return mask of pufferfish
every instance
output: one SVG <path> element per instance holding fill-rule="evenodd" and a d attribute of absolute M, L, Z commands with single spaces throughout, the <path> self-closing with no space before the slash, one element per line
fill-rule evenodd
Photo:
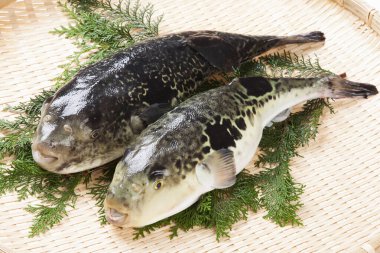
<path fill-rule="evenodd" d="M 242 63 L 273 48 L 286 44 L 319 42 L 325 39 L 322 32 L 313 32 L 304 35 L 284 36 L 254 36 L 211 31 L 189 31 L 156 38 L 139 43 L 108 58 L 83 69 L 67 84 L 61 88 L 51 97 L 46 100 L 41 109 L 41 118 L 32 145 L 33 158 L 41 167 L 52 172 L 63 174 L 78 172 L 97 167 L 121 157 L 126 147 L 143 129 L 197 90 L 206 79 L 231 71 Z"/>
<path fill-rule="evenodd" d="M 163 116 L 157 121 L 146 128 L 127 149 L 117 167 L 105 200 L 106 219 L 114 225 L 129 227 L 140 227 L 153 223 L 182 211 L 198 200 L 201 195 L 214 189 L 222 189 L 234 185 L 237 175 L 249 164 L 255 153 L 261 139 L 264 127 L 279 115 L 283 118 L 283 112 L 289 108 L 304 101 L 317 98 L 332 98 L 367 97 L 378 93 L 376 86 L 349 81 L 337 75 L 330 75 L 320 78 L 274 78 L 252 77 L 235 79 L 229 84 L 194 96 Z"/>

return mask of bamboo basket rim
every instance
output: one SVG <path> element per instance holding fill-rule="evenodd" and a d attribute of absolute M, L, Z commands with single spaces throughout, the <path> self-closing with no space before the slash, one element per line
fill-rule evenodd
<path fill-rule="evenodd" d="M 364 21 L 367 26 L 375 31 L 380 34 L 380 8 L 365 0 L 332 0 L 337 2 L 338 4 L 347 9 L 359 18 Z"/>

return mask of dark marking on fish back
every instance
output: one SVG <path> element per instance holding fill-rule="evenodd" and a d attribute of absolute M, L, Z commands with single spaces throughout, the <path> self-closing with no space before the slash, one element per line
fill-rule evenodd
<path fill-rule="evenodd" d="M 203 148 L 202 151 L 204 154 L 208 154 L 210 152 L 210 148 L 211 147 L 207 146 Z"/>
<path fill-rule="evenodd" d="M 245 78 L 240 78 L 239 81 L 242 86 L 247 90 L 247 94 L 251 96 L 259 97 L 264 95 L 267 93 L 271 92 L 273 89 L 272 85 L 270 83 L 267 79 L 260 77 L 249 77 Z"/>
<path fill-rule="evenodd" d="M 236 127 L 232 126 L 231 126 L 230 130 L 232 137 L 236 140 L 238 140 L 242 138 L 242 134 L 240 132 Z"/>
<path fill-rule="evenodd" d="M 201 142 L 203 143 L 207 142 L 208 139 L 206 135 L 202 135 L 201 138 Z"/>
<path fill-rule="evenodd" d="M 245 122 L 243 118 L 239 117 L 239 118 L 235 120 L 235 122 L 239 129 L 244 130 L 246 129 L 246 126 Z"/>
<path fill-rule="evenodd" d="M 235 139 L 239 139 L 241 138 L 241 134 L 236 136 L 234 134 L 230 133 L 233 127 L 230 120 L 226 119 L 223 119 L 222 123 L 217 122 L 214 124 L 208 124 L 206 129 L 205 131 L 208 136 L 209 136 L 210 144 L 212 149 L 217 150 L 230 147 L 232 146 L 234 147 L 236 146 Z"/>

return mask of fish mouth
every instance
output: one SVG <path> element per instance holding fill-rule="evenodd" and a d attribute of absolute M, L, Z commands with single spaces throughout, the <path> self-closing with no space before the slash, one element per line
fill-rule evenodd
<path fill-rule="evenodd" d="M 59 155 L 58 155 L 47 147 L 46 146 L 46 145 L 42 143 L 34 142 L 32 145 L 32 154 L 33 158 L 38 165 L 45 169 L 49 171 L 56 172 L 56 169 L 59 168 L 60 164 L 60 159 Z"/>
<path fill-rule="evenodd" d="M 58 157 L 52 155 L 48 155 L 36 150 L 32 152 L 33 157 L 36 162 L 42 165 L 46 164 L 50 164 L 58 160 Z"/>
<path fill-rule="evenodd" d="M 106 219 L 110 224 L 121 227 L 123 225 L 124 225 L 128 216 L 129 215 L 125 213 L 121 213 L 115 209 L 111 208 L 107 208 L 105 209 Z"/>

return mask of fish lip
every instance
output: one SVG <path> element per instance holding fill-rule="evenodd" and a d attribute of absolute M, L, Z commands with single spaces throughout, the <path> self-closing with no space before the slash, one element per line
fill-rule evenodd
<path fill-rule="evenodd" d="M 36 163 L 43 168 L 50 171 L 54 171 L 54 168 L 51 167 L 56 167 L 55 165 L 58 160 L 58 157 L 51 156 L 47 155 L 47 156 L 40 154 L 42 153 L 36 150 L 33 150 L 32 153 L 33 158 Z"/>
<path fill-rule="evenodd" d="M 32 155 L 35 162 L 40 166 L 45 169 L 49 171 L 53 171 L 54 172 L 57 166 L 58 168 L 59 164 L 60 157 L 55 154 L 55 153 L 48 150 L 44 150 L 44 153 L 41 153 L 37 148 L 37 144 L 38 143 L 34 142 L 32 144 Z"/>
<path fill-rule="evenodd" d="M 34 151 L 32 152 L 33 154 L 33 158 L 35 158 L 35 160 L 42 161 L 42 163 L 47 163 L 49 164 L 59 159 L 55 156 L 52 156 L 43 154 L 39 151 Z"/>
<path fill-rule="evenodd" d="M 124 225 L 128 216 L 128 214 L 119 212 L 115 209 L 111 208 L 106 208 L 105 211 L 106 220 L 111 224 L 120 227 Z"/>

